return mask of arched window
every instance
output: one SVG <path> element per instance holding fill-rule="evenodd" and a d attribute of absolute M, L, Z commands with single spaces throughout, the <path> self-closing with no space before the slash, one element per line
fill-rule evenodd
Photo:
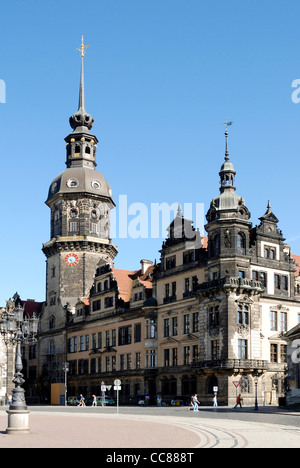
<path fill-rule="evenodd" d="M 242 255 L 246 254 L 246 238 L 244 233 L 238 233 L 237 236 L 237 249 L 238 253 L 242 254 Z"/>
<path fill-rule="evenodd" d="M 53 315 L 52 314 L 49 320 L 49 328 L 50 330 L 54 330 L 55 328 L 55 316 Z"/>
<path fill-rule="evenodd" d="M 220 241 L 219 234 L 216 234 L 212 237 L 211 242 L 211 256 L 214 257 L 219 255 L 220 251 Z"/>

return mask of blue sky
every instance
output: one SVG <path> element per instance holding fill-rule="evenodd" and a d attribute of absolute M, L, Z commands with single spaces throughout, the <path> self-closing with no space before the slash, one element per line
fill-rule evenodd
<path fill-rule="evenodd" d="M 93 131 L 99 140 L 97 155 L 98 168 L 111 185 L 116 204 L 120 195 L 127 195 L 128 205 L 138 202 L 150 207 L 151 203 L 203 203 L 205 213 L 210 202 L 219 192 L 219 170 L 224 158 L 224 120 L 231 120 L 229 143 L 230 156 L 235 168 L 237 193 L 245 198 L 254 226 L 265 212 L 269 198 L 283 233 L 293 252 L 300 254 L 299 187 L 300 123 L 300 105 L 292 102 L 292 82 L 300 78 L 299 25 L 300 1 L 267 0 L 246 2 L 235 0 L 116 0 L 64 1 L 10 0 L 1 6 L 1 46 L 0 79 L 6 83 L 6 103 L 0 103 L 0 129 L 1 184 L 0 211 L 2 221 L 0 251 L 0 306 L 17 290 L 23 299 L 32 298 L 41 301 L 45 299 L 45 258 L 41 250 L 42 244 L 50 239 L 50 214 L 45 202 L 49 186 L 54 177 L 65 169 L 65 138 L 71 131 L 67 119 L 77 110 L 80 63 L 79 48 L 82 34 L 90 47 L 86 50 L 85 66 L 86 109 L 95 119 Z M 162 239 L 118 239 L 113 239 L 119 250 L 115 263 L 118 268 L 137 269 L 141 258 L 159 261 Z"/>

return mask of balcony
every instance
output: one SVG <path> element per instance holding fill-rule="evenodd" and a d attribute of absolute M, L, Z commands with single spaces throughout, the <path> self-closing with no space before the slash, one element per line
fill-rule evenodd
<path fill-rule="evenodd" d="M 261 293 L 264 291 L 264 287 L 260 281 L 250 279 L 235 277 L 224 277 L 199 284 L 197 292 L 203 292 L 211 290 L 224 288 L 229 289 L 255 290 Z"/>
<path fill-rule="evenodd" d="M 163 299 L 163 303 L 166 304 L 174 302 L 176 302 L 177 298 L 176 294 L 171 296 L 166 297 Z"/>
<path fill-rule="evenodd" d="M 251 371 L 258 370 L 263 371 L 268 370 L 269 365 L 268 361 L 262 360 L 256 360 L 248 359 L 244 360 L 234 359 L 217 359 L 215 360 L 200 361 L 192 363 L 191 367 L 197 369 L 208 369 L 212 368 L 215 369 L 219 369 L 232 370 L 233 372 L 237 372 L 245 370 L 249 372 Z"/>

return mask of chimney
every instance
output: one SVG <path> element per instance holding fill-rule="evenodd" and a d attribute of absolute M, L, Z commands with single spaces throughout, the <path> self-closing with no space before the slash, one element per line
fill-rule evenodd
<path fill-rule="evenodd" d="M 149 260 L 143 259 L 140 261 L 141 265 L 141 275 L 144 275 L 147 270 L 149 266 L 153 265 L 153 262 Z"/>

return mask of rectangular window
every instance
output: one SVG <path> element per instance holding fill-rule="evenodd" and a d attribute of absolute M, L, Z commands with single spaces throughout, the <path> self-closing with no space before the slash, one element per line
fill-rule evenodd
<path fill-rule="evenodd" d="M 273 363 L 277 363 L 278 361 L 278 351 L 277 344 L 271 344 L 270 347 L 270 361 Z"/>
<path fill-rule="evenodd" d="M 102 332 L 100 332 L 98 333 L 97 344 L 98 348 L 101 349 L 102 347 Z"/>
<path fill-rule="evenodd" d="M 125 369 L 124 365 L 125 361 L 125 357 L 124 355 L 120 355 L 120 371 L 126 370 Z"/>
<path fill-rule="evenodd" d="M 197 345 L 193 345 L 192 350 L 193 355 L 192 356 L 193 362 L 198 362 L 199 360 L 199 346 Z"/>
<path fill-rule="evenodd" d="M 253 280 L 257 280 L 258 282 L 259 278 L 259 274 L 258 271 L 253 270 L 252 273 L 252 278 Z"/>
<path fill-rule="evenodd" d="M 83 351 L 85 350 L 85 345 L 84 336 L 82 336 L 84 335 L 80 336 L 80 349 L 78 350 Z"/>
<path fill-rule="evenodd" d="M 280 279 L 280 275 L 276 274 L 274 274 L 274 285 L 275 289 L 280 289 L 281 282 Z"/>
<path fill-rule="evenodd" d="M 170 351 L 169 349 L 165 349 L 164 352 L 164 365 L 165 367 L 169 367 L 170 363 Z"/>
<path fill-rule="evenodd" d="M 164 335 L 162 336 L 166 337 L 169 337 L 170 327 L 170 319 L 164 319 Z"/>
<path fill-rule="evenodd" d="M 76 232 L 78 230 L 77 227 L 77 222 L 72 221 L 72 222 L 69 223 L 69 231 L 72 232 Z"/>
<path fill-rule="evenodd" d="M 219 325 L 219 306 L 209 307 L 209 327 L 211 328 L 220 326 Z"/>
<path fill-rule="evenodd" d="M 190 347 L 188 346 L 184 346 L 183 349 L 183 364 L 186 365 L 190 364 Z"/>
<path fill-rule="evenodd" d="M 140 369 L 141 367 L 141 353 L 139 352 L 138 351 L 135 355 L 135 367 L 136 369 Z"/>
<path fill-rule="evenodd" d="M 241 339 L 239 339 L 238 342 L 238 359 L 239 359 L 243 360 L 248 359 L 248 345 L 247 340 Z"/>
<path fill-rule="evenodd" d="M 110 347 L 110 331 L 105 331 L 105 346 L 106 348 Z"/>
<path fill-rule="evenodd" d="M 91 226 L 91 232 L 93 233 L 97 233 L 97 225 L 98 227 L 97 223 L 92 223 Z"/>
<path fill-rule="evenodd" d="M 97 347 L 96 333 L 94 334 L 92 334 L 92 341 L 91 343 L 92 349 L 96 349 Z"/>
<path fill-rule="evenodd" d="M 192 317 L 193 321 L 193 329 L 192 331 L 194 332 L 198 332 L 199 330 L 199 313 L 193 313 Z"/>
<path fill-rule="evenodd" d="M 172 348 L 172 364 L 173 366 L 177 366 L 178 364 L 178 349 L 176 348 Z"/>
<path fill-rule="evenodd" d="M 177 336 L 178 332 L 178 317 L 173 317 L 172 320 L 172 336 Z"/>
<path fill-rule="evenodd" d="M 195 257 L 194 252 L 193 250 L 190 250 L 183 253 L 183 264 L 189 264 L 187 263 L 193 262 Z"/>
<path fill-rule="evenodd" d="M 135 324 L 134 329 L 134 341 L 137 342 L 141 342 L 141 324 Z"/>
<path fill-rule="evenodd" d="M 154 350 L 147 350 L 146 353 L 146 360 L 145 365 L 146 363 L 146 368 L 152 368 L 156 367 L 156 351 Z"/>
<path fill-rule="evenodd" d="M 281 363 L 287 363 L 287 345 L 280 345 L 280 357 Z"/>
<path fill-rule="evenodd" d="M 93 301 L 92 306 L 92 310 L 93 312 L 97 311 L 101 309 L 101 300 L 95 300 L 97 301 Z"/>
<path fill-rule="evenodd" d="M 280 315 L 280 331 L 285 332 L 287 331 L 287 313 L 283 312 L 281 312 Z"/>
<path fill-rule="evenodd" d="M 270 311 L 270 330 L 273 331 L 277 331 L 277 312 L 275 311 Z"/>
<path fill-rule="evenodd" d="M 112 329 L 114 330 L 111 330 L 111 344 L 112 346 L 116 346 L 116 329 Z"/>
<path fill-rule="evenodd" d="M 166 259 L 166 270 L 176 267 L 176 256 L 172 256 L 167 258 Z"/>
<path fill-rule="evenodd" d="M 212 360 L 216 360 L 219 359 L 219 340 L 212 340 L 211 343 L 211 358 Z"/>
<path fill-rule="evenodd" d="M 105 308 L 113 307 L 113 297 L 106 297 L 105 300 Z"/>
<path fill-rule="evenodd" d="M 288 277 L 286 276 L 282 276 L 281 279 L 281 289 L 285 291 L 289 290 L 288 289 Z"/>
<path fill-rule="evenodd" d="M 189 334 L 190 332 L 190 318 L 189 314 L 185 315 L 183 317 L 184 322 L 183 323 L 183 333 L 185 334 Z"/>
<path fill-rule="evenodd" d="M 132 340 L 131 331 L 131 326 L 127 326 L 125 327 L 120 327 L 119 330 L 118 335 L 119 333 L 119 346 L 124 345 L 131 344 Z"/>

